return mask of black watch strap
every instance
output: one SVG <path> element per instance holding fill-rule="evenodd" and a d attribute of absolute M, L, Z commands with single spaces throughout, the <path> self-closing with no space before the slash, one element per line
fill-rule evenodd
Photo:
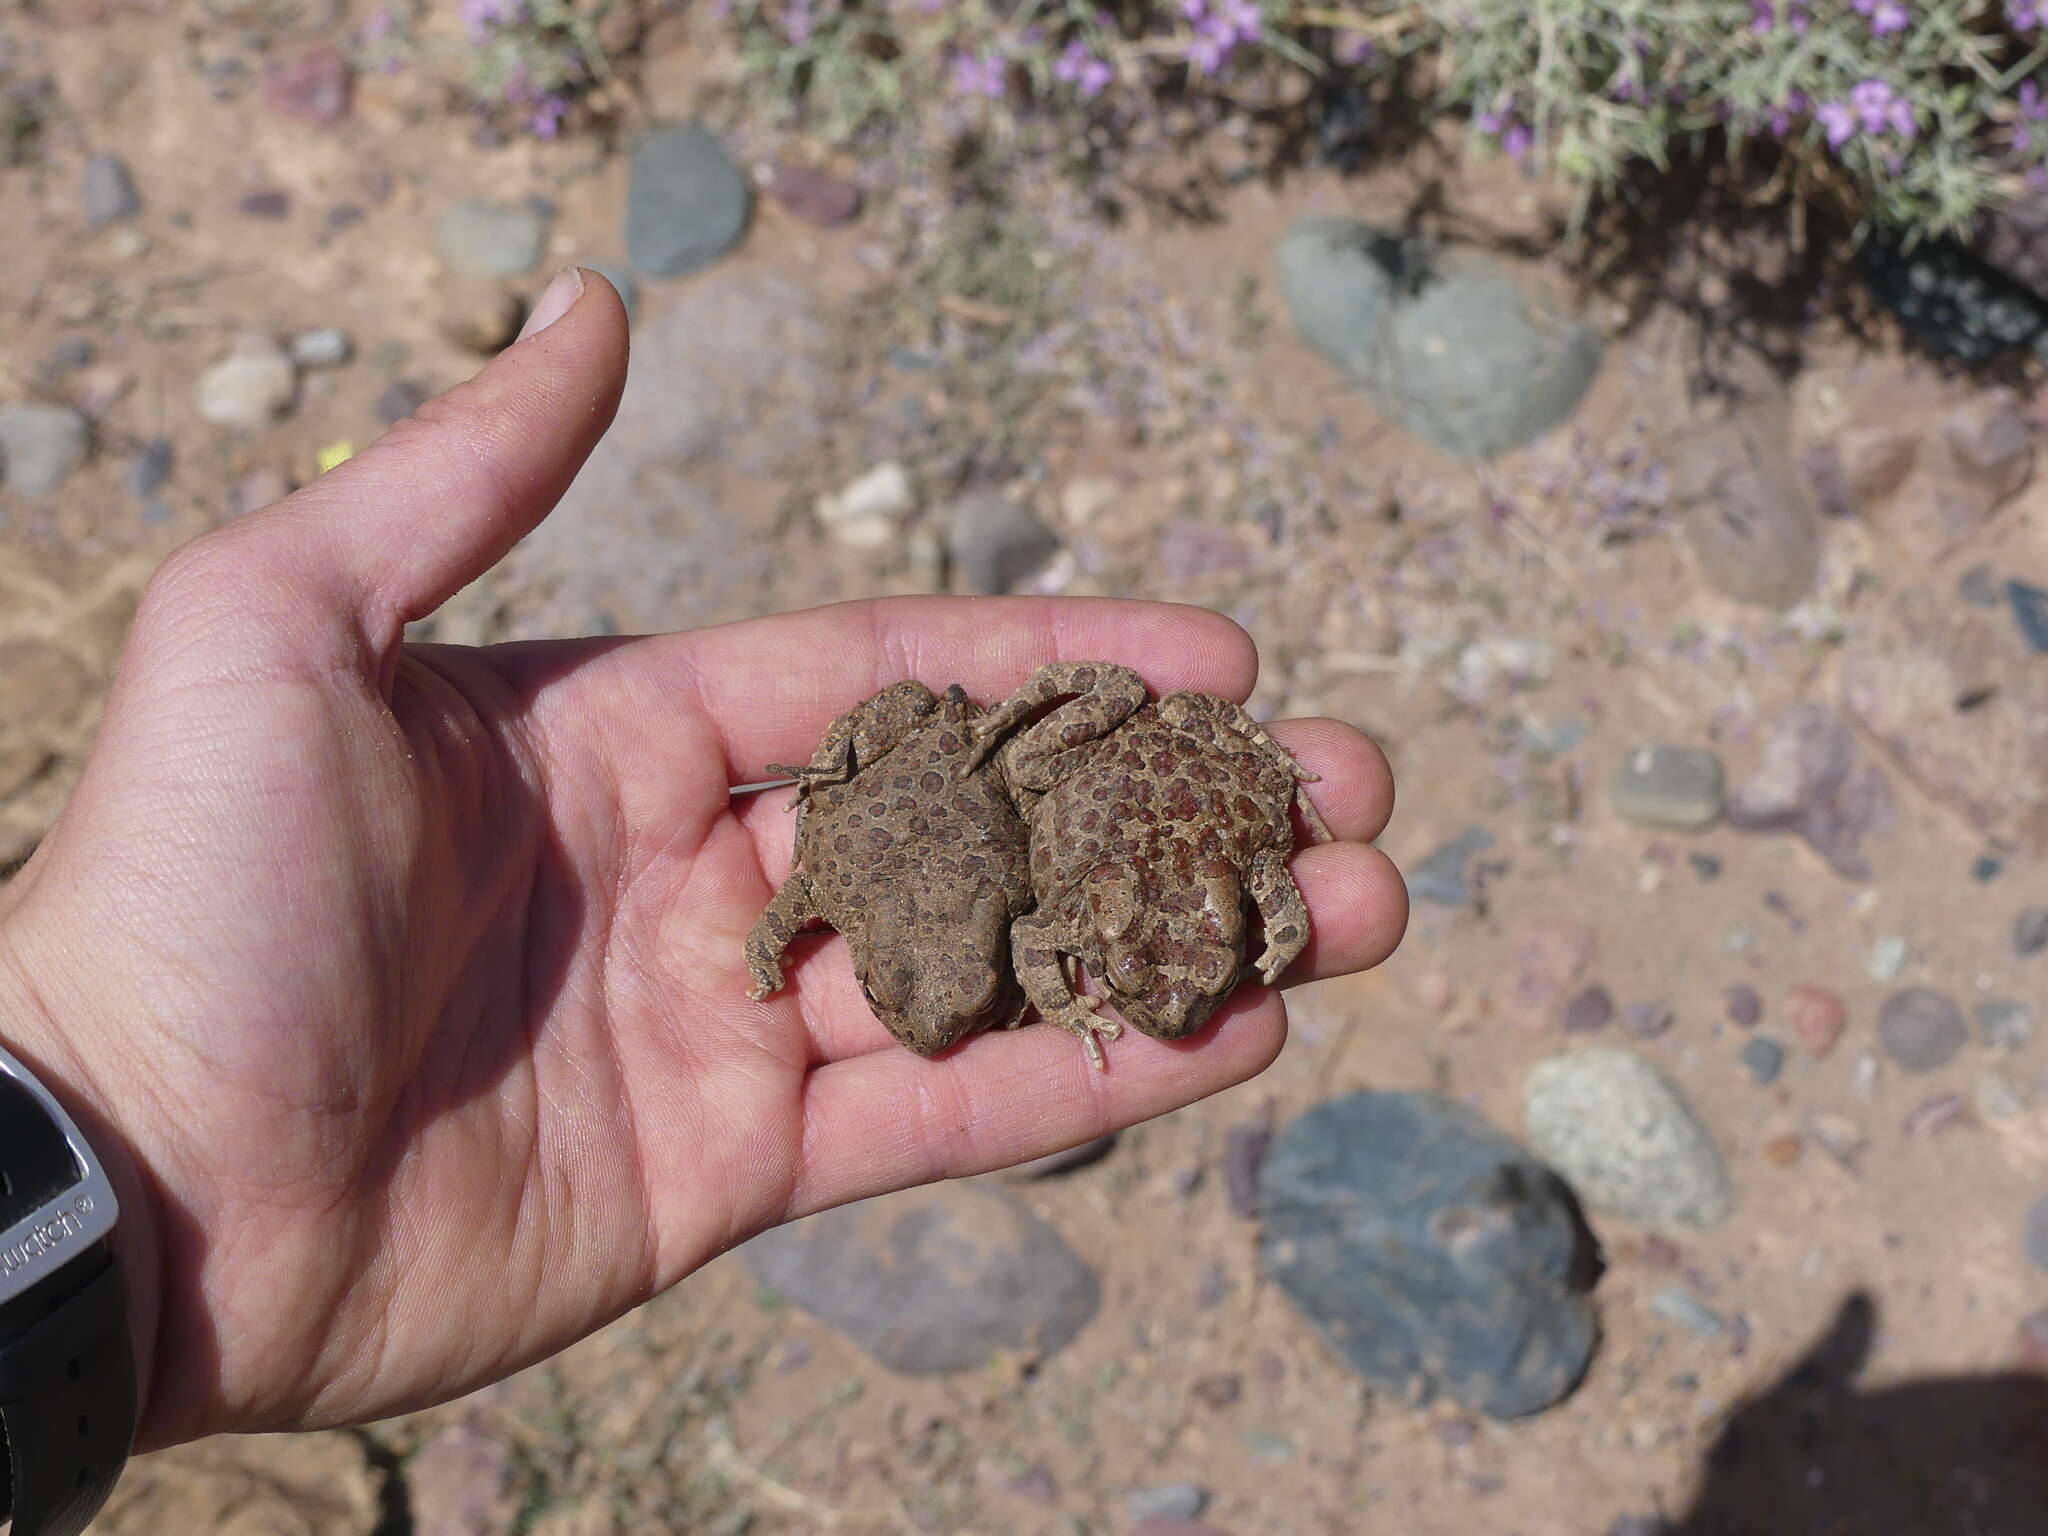
<path fill-rule="evenodd" d="M 136 1385 L 124 1279 L 118 1262 L 102 1243 L 0 1310 L 0 1430 L 4 1432 L 10 1499 L 0 1514 L 12 1513 L 13 1536 L 76 1536 L 102 1507 L 129 1454 L 136 1420 Z"/>

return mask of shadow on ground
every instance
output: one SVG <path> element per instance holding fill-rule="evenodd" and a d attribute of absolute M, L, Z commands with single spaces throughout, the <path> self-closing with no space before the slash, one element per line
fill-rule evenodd
<path fill-rule="evenodd" d="M 1856 1386 L 1877 1334 L 1877 1307 L 1866 1294 L 1846 1298 L 1828 1332 L 1782 1382 L 1735 1413 L 1711 1451 L 1702 1489 L 1691 1510 L 1655 1531 L 1661 1536 L 2025 1536 L 2048 1529 L 2048 1379 L 2024 1374 L 1934 1378 L 1862 1391 Z"/>

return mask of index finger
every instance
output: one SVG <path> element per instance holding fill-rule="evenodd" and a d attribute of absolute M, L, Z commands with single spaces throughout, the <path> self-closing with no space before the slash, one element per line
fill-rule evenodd
<path fill-rule="evenodd" d="M 934 596 L 865 600 L 719 626 L 643 643 L 675 646 L 674 665 L 702 711 L 721 733 L 730 783 L 766 778 L 768 762 L 806 762 L 831 720 L 890 684 L 913 678 L 938 691 L 957 681 L 980 703 L 1009 694 L 1045 662 L 1100 660 L 1132 667 L 1160 695 L 1187 688 L 1243 701 L 1258 674 L 1255 648 L 1243 628 L 1214 611 L 1179 604 L 1095 598 L 975 598 Z"/>

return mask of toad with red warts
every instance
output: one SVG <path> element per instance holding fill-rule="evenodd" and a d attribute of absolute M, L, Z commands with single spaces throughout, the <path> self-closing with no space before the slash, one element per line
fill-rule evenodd
<path fill-rule="evenodd" d="M 1025 1005 L 1010 973 L 1010 925 L 1031 903 L 1025 828 L 1009 794 L 1000 762 L 986 762 L 969 730 L 979 713 L 956 684 L 941 699 L 913 680 L 892 686 L 835 720 L 807 766 L 770 768 L 798 777 L 796 846 L 791 872 L 747 937 L 744 953 L 757 1000 L 783 985 L 782 955 L 797 933 L 822 922 L 845 936 L 861 988 L 877 1017 L 896 1040 L 921 1056 L 930 1056 L 978 1029 L 1016 1025 Z"/>
<path fill-rule="evenodd" d="M 1246 944 L 1245 896 L 1258 910 L 1265 946 L 1253 966 L 1269 986 L 1304 949 L 1310 935 L 1307 908 L 1286 864 L 1295 842 L 1290 810 L 1298 801 L 1310 830 L 1326 841 L 1331 834 L 1299 785 L 1316 779 L 1237 704 L 1201 693 L 1176 693 L 1148 705 L 1144 682 L 1130 669 L 1107 663 L 1057 663 L 1040 668 L 1021 690 L 968 725 L 978 753 L 1000 767 L 1029 829 L 1030 877 L 1037 908 L 1011 925 L 1011 951 L 1017 979 L 1040 1016 L 1080 1037 L 1096 1067 L 1104 1064 L 1099 1040 L 1114 1040 L 1121 1026 L 1095 1012 L 1105 1001 L 1140 1032 L 1164 1040 L 1184 1039 L 1210 1019 L 1240 978 Z M 1077 992 L 1067 973 L 1069 956 L 1104 990 L 1099 996 Z M 1035 712 L 1063 697 L 1069 701 L 1027 726 Z"/>

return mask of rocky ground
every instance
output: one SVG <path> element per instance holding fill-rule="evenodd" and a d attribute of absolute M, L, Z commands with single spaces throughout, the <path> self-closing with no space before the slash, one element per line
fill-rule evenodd
<path fill-rule="evenodd" d="M 987 184 L 903 146 L 853 161 L 771 128 L 738 87 L 712 21 L 668 16 L 614 104 L 623 142 L 479 143 L 409 76 L 339 76 L 322 50 L 338 22 L 253 8 L 211 28 L 107 3 L 0 20 L 0 89 L 39 112 L 40 138 L 0 185 L 10 256 L 0 395 L 0 867 L 29 851 L 73 781 L 135 592 L 165 549 L 310 477 L 501 346 L 554 265 L 594 262 L 631 294 L 636 352 L 620 423 L 551 523 L 423 629 L 453 641 L 680 627 L 866 593 L 944 588 L 1144 595 L 1210 604 L 1250 628 L 1266 661 L 1254 711 L 1349 718 L 1388 748 L 1402 800 L 1387 841 L 1417 899 L 1408 943 L 1380 973 L 1297 993 L 1293 1040 L 1267 1075 L 1066 1164 L 863 1206 L 760 1241 L 558 1359 L 462 1402 L 357 1432 L 210 1442 L 138 1462 L 96 1530 L 139 1531 L 1288 1533 L 2017 1532 L 2036 1528 L 2048 1477 L 2048 1067 L 2034 1005 L 2048 953 L 2041 733 L 2048 731 L 2048 565 L 2032 386 L 1954 376 L 1904 354 L 1887 325 L 1801 324 L 1789 371 L 1749 366 L 1726 342 L 1758 324 L 1721 247 L 1662 299 L 1567 284 L 1553 190 L 1483 165 L 1447 181 L 1435 146 L 1361 174 L 1243 175 L 1254 149 L 1224 132 L 1201 155 L 1212 218 L 1133 197 L 1116 208 L 1026 167 Z M 1284 232 L 1332 216 L 1424 231 L 1456 304 L 1403 301 L 1335 241 L 1283 260 Z"/>

